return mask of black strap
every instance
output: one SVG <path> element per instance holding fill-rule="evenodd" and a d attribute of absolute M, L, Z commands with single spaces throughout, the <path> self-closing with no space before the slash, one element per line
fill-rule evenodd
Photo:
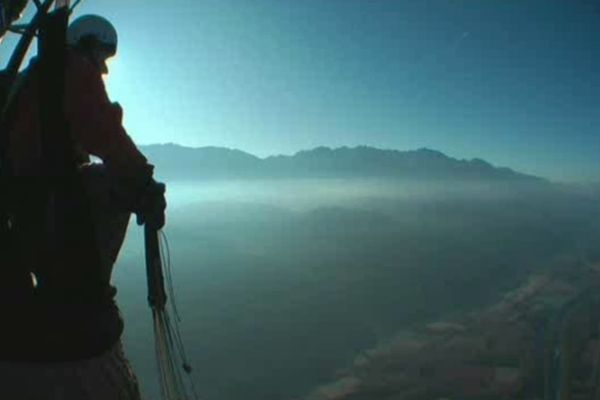
<path fill-rule="evenodd" d="M 90 204 L 77 166 L 73 143 L 70 136 L 68 123 L 65 116 L 64 105 L 67 54 L 66 41 L 66 31 L 68 19 L 68 9 L 64 7 L 49 14 L 41 26 L 39 42 L 39 72 L 38 79 L 39 91 L 42 153 L 45 167 L 43 173 L 49 184 L 46 200 L 49 205 L 48 210 L 39 210 L 44 226 L 50 230 L 46 247 L 48 261 L 38 267 L 40 287 L 52 290 L 70 291 L 74 293 L 101 290 L 101 260 L 96 239 Z"/>

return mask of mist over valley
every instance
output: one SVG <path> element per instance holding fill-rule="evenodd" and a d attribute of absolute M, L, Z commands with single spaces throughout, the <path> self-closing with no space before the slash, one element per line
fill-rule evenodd
<path fill-rule="evenodd" d="M 459 161 L 433 151 L 399 152 L 362 148 L 333 150 L 321 148 L 286 157 L 262 159 L 227 149 L 192 150 L 171 145 L 143 149 L 167 182 L 169 209 L 167 230 L 177 302 L 188 354 L 195 368 L 194 381 L 205 399 L 303 399 L 316 387 L 334 379 L 360 353 L 394 336 L 399 330 L 491 304 L 534 274 L 555 268 L 572 268 L 600 261 L 600 198 L 596 189 L 578 190 L 504 168 L 500 170 L 481 160 Z M 149 313 L 147 306 L 141 232 L 132 221 L 127 244 L 116 271 L 119 299 L 126 317 L 126 347 L 149 398 L 159 398 Z M 191 153 L 185 161 L 180 153 Z"/>

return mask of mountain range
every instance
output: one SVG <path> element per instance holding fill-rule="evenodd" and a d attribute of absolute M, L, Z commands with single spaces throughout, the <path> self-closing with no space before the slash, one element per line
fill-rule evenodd
<path fill-rule="evenodd" d="M 206 147 L 192 148 L 170 143 L 140 146 L 141 150 L 156 167 L 157 172 L 161 179 L 178 180 L 304 178 L 381 178 L 443 180 L 468 180 L 533 181 L 542 182 L 543 179 L 514 171 L 508 168 L 494 166 L 481 159 L 461 160 L 450 157 L 441 152 L 425 148 L 408 151 L 381 149 L 366 146 L 333 148 L 323 147 L 300 151 L 292 155 L 278 155 L 261 158 L 239 150 L 217 147 Z"/>

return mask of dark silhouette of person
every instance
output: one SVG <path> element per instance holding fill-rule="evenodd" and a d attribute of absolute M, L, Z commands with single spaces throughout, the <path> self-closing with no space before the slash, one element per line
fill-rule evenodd
<path fill-rule="evenodd" d="M 98 15 L 86 15 L 73 20 L 67 31 L 67 50 L 63 110 L 86 197 L 89 204 L 99 262 L 91 272 L 84 264 L 78 270 L 62 268 L 60 262 L 47 269 L 50 253 L 37 243 L 58 243 L 55 247 L 67 253 L 70 245 L 61 241 L 60 216 L 49 211 L 50 217 L 17 229 L 16 237 L 18 260 L 32 275 L 31 293 L 44 300 L 33 305 L 26 332 L 20 337 L 13 335 L 13 346 L 4 340 L 0 354 L 0 398 L 10 398 L 78 400 L 109 399 L 138 400 L 140 396 L 136 377 L 123 353 L 121 342 L 123 322 L 115 300 L 116 289 L 111 285 L 111 273 L 124 239 L 131 213 L 136 212 L 139 221 L 151 221 L 159 229 L 164 223 L 165 200 L 162 185 L 153 180 L 153 167 L 135 145 L 122 126 L 122 108 L 109 100 L 102 77 L 108 71 L 106 60 L 117 53 L 117 32 L 110 22 Z M 20 182 L 34 181 L 46 167 L 42 150 L 38 61 L 34 59 L 19 78 L 6 158 L 13 177 Z M 103 163 L 90 163 L 90 155 L 98 157 Z M 20 215 L 28 213 L 24 205 Z M 47 204 L 51 211 L 54 204 Z"/>

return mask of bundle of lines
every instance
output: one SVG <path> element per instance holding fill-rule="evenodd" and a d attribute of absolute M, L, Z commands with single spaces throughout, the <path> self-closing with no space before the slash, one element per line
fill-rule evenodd
<path fill-rule="evenodd" d="M 168 240 L 165 234 L 146 226 L 145 233 L 147 274 L 148 278 L 148 299 L 152 312 L 155 341 L 155 350 L 162 396 L 163 400 L 180 400 L 197 399 L 197 397 L 191 376 L 191 368 L 188 362 L 179 329 L 179 317 L 176 306 L 172 277 Z M 171 308 L 175 318 L 171 318 L 166 307 L 167 299 L 165 288 L 165 279 L 169 292 Z M 188 384 L 185 383 L 183 373 L 187 375 Z"/>

